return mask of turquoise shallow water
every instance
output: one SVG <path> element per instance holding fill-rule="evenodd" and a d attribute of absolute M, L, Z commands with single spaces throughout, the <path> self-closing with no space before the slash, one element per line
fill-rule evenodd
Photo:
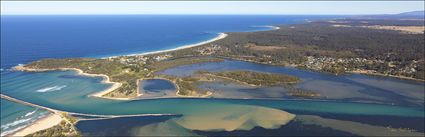
<path fill-rule="evenodd" d="M 53 71 L 38 73 L 16 72 L 5 74 L 1 77 L 2 94 L 43 106 L 65 111 L 89 114 L 114 115 L 147 114 L 180 114 L 184 116 L 195 115 L 209 116 L 204 114 L 219 112 L 224 108 L 230 109 L 235 112 L 239 111 L 241 105 L 260 106 L 284 110 L 290 112 L 295 112 L 322 113 L 373 116 L 387 116 L 424 118 L 424 110 L 422 105 L 403 105 L 402 103 L 397 105 L 387 105 L 372 103 L 357 103 L 348 101 L 343 99 L 337 100 L 322 101 L 306 100 L 271 100 L 249 99 L 202 99 L 180 98 L 139 100 L 127 101 L 112 100 L 92 97 L 90 95 L 105 89 L 111 85 L 101 83 L 101 77 L 89 77 L 77 75 L 75 71 Z M 258 64 L 235 61 L 227 61 L 222 64 L 213 63 L 213 66 L 224 67 L 229 64 L 243 68 L 247 66 L 251 69 L 258 70 L 275 71 L 279 73 L 285 72 L 300 76 L 304 79 L 308 78 L 306 77 L 324 80 L 323 77 L 329 75 L 294 69 L 272 66 L 265 66 Z M 198 64 L 179 67 L 165 72 L 174 72 L 183 68 L 187 72 L 201 68 L 206 69 L 210 64 Z M 421 86 L 421 83 L 383 78 L 379 78 L 380 81 L 393 82 L 400 84 L 407 84 L 407 87 Z M 327 81 L 332 81 L 332 79 L 351 79 L 358 78 L 370 80 L 375 80 L 375 77 L 361 76 L 333 76 Z M 8 115 L 2 115 L 2 121 L 6 124 L 15 121 Z M 390 96 L 380 96 L 388 100 L 392 100 L 392 98 L 398 91 L 392 91 Z M 372 88 L 370 84 L 362 86 L 367 89 Z M 408 96 L 399 95 L 404 99 L 409 100 Z M 379 85 L 380 89 L 384 88 L 383 85 Z M 9 109 L 4 107 L 2 102 L 2 109 Z M 323 86 L 328 86 L 326 82 Z M 406 92 L 416 92 L 413 90 Z M 24 112 L 26 112 L 33 109 L 29 109 Z M 382 90 L 383 93 L 388 91 Z M 342 87 L 350 87 L 346 85 Z M 314 79 L 308 80 L 313 81 Z"/>
<path fill-rule="evenodd" d="M 322 101 L 300 100 L 243 100 L 215 99 L 158 99 L 146 100 L 124 101 L 111 100 L 91 97 L 89 95 L 109 87 L 110 85 L 100 83 L 101 79 L 97 78 L 87 77 L 75 75 L 77 72 L 69 71 L 53 71 L 55 72 L 39 73 L 16 72 L 10 77 L 2 77 L 1 81 L 3 94 L 40 105 L 60 110 L 82 113 L 93 114 L 105 114 L 109 115 L 116 114 L 147 114 L 156 113 L 179 114 L 189 114 L 197 111 L 201 111 L 227 104 L 241 104 L 256 105 L 288 110 L 321 112 L 351 114 L 370 115 L 385 115 L 396 116 L 423 117 L 424 111 L 422 107 L 410 107 L 383 105 L 368 103 L 354 103 L 338 101 Z M 44 92 L 39 91 L 50 87 L 62 87 L 64 88 L 51 89 Z"/>
<path fill-rule="evenodd" d="M 424 110 L 422 106 L 398 105 L 387 105 L 372 103 L 357 103 L 341 100 L 320 101 L 308 100 L 271 100 L 249 99 L 198 99 L 184 98 L 154 99 L 125 101 L 104 99 L 100 98 L 90 97 L 91 94 L 108 88 L 110 85 L 100 83 L 101 78 L 97 77 L 88 77 L 76 75 L 77 73 L 73 71 L 53 71 L 51 72 L 36 73 L 20 72 L 15 72 L 1 76 L 2 93 L 9 96 L 36 104 L 56 109 L 65 111 L 89 114 L 112 115 L 151 114 L 176 114 L 186 116 L 204 116 L 208 118 L 208 114 L 212 114 L 223 111 L 223 107 L 235 113 L 244 113 L 247 108 L 241 108 L 241 105 L 258 106 L 279 109 L 296 114 L 300 112 L 307 113 L 318 113 L 350 115 L 369 116 L 392 116 L 400 119 L 413 117 L 412 118 L 424 119 Z M 7 115 L 2 115 L 2 122 L 9 123 L 15 121 Z M 4 107 L 2 102 L 2 109 L 9 109 Z M 394 81 L 391 79 L 386 79 L 386 81 Z M 169 122 L 164 124 L 169 127 Z M 234 62 L 229 64 L 236 64 Z"/>

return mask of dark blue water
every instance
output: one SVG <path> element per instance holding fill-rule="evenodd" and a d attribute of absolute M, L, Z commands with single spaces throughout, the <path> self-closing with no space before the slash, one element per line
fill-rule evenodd
<path fill-rule="evenodd" d="M 269 25 L 302 23 L 307 19 L 332 18 L 336 16 L 221 16 L 171 15 L 92 15 L 78 16 L 69 15 L 65 16 L 49 15 L 45 16 L 1 16 L 1 68 L 5 69 L 19 64 L 23 64 L 43 58 L 85 57 L 102 57 L 114 55 L 130 54 L 169 49 L 188 44 L 195 43 L 213 38 L 220 32 L 234 32 L 264 30 L 269 28 L 260 26 Z"/>
<path fill-rule="evenodd" d="M 144 116 L 142 117 L 130 117 L 118 118 L 99 120 L 95 120 L 81 121 L 76 124 L 77 129 L 80 131 L 83 136 L 135 136 L 139 135 L 140 136 L 142 134 L 136 134 L 137 132 L 137 128 L 138 128 L 149 125 L 150 124 L 156 123 L 163 122 L 172 118 L 176 116 Z"/>

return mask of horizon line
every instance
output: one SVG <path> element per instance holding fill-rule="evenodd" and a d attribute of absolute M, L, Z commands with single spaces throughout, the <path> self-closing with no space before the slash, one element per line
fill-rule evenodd
<path fill-rule="evenodd" d="M 287 15 L 291 16 L 292 15 L 301 16 L 305 15 L 303 16 L 355 16 L 374 15 L 397 15 L 400 13 L 392 14 L 351 14 L 261 14 L 263 13 L 255 14 L 156 14 L 152 14 L 128 13 L 116 13 L 118 14 L 111 13 L 107 13 L 105 14 L 0 14 L 0 16 L 32 16 L 32 15 L 37 16 L 41 16 L 60 15 L 208 15 L 249 15 L 247 16 L 254 15 L 279 16 L 283 15 Z"/>

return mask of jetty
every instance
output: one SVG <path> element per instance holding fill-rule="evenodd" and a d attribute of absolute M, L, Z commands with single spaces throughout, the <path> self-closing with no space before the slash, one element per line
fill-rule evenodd
<path fill-rule="evenodd" d="M 46 110 L 56 114 L 65 113 L 67 113 L 73 115 L 86 116 L 90 117 L 107 118 L 112 118 L 127 117 L 146 116 L 175 116 L 178 114 L 141 114 L 123 115 L 104 115 L 92 114 L 78 113 L 74 112 L 70 112 L 59 110 L 54 109 L 43 106 L 38 105 L 14 98 L 3 94 L 0 94 L 0 97 L 7 100 L 18 103 L 34 107 Z"/>
<path fill-rule="evenodd" d="M 56 113 L 61 112 L 58 110 L 53 109 L 38 105 L 24 101 L 18 99 L 2 94 L 0 94 L 1 98 L 4 99 L 14 102 L 30 106 L 43 109 L 51 112 Z"/>

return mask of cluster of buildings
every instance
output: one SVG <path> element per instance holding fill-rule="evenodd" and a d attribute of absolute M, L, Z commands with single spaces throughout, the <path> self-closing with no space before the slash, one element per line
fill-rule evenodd
<path fill-rule="evenodd" d="M 314 70 L 321 70 L 325 68 L 332 67 L 341 67 L 345 70 L 349 70 L 353 69 L 353 67 L 370 63 L 377 62 L 381 62 L 378 60 L 373 61 L 362 58 L 342 58 L 322 57 L 318 57 L 308 56 L 307 59 L 308 60 L 303 63 L 304 67 Z"/>
<path fill-rule="evenodd" d="M 107 59 L 112 60 L 116 61 L 114 60 L 116 60 L 123 64 L 126 64 L 128 66 L 136 66 L 140 64 L 146 64 L 146 61 L 150 58 L 143 56 L 122 56 L 118 57 L 110 57 Z"/>
<path fill-rule="evenodd" d="M 168 59 L 174 56 L 170 55 L 171 54 L 163 54 L 165 55 L 160 55 L 153 57 L 156 61 L 160 61 Z"/>
<path fill-rule="evenodd" d="M 221 46 L 220 46 L 216 44 L 211 44 L 211 46 L 205 46 L 201 48 L 200 47 L 197 51 L 202 55 L 209 55 L 213 54 L 222 49 Z"/>
<path fill-rule="evenodd" d="M 320 71 L 327 70 L 333 70 L 337 69 L 344 72 L 349 71 L 363 73 L 377 73 L 395 75 L 413 76 L 416 71 L 417 66 L 418 68 L 418 61 L 412 61 L 410 64 L 401 66 L 393 62 L 389 62 L 381 60 L 373 60 L 362 58 L 343 58 L 321 57 L 315 57 L 309 56 L 302 66 L 308 69 Z"/>

